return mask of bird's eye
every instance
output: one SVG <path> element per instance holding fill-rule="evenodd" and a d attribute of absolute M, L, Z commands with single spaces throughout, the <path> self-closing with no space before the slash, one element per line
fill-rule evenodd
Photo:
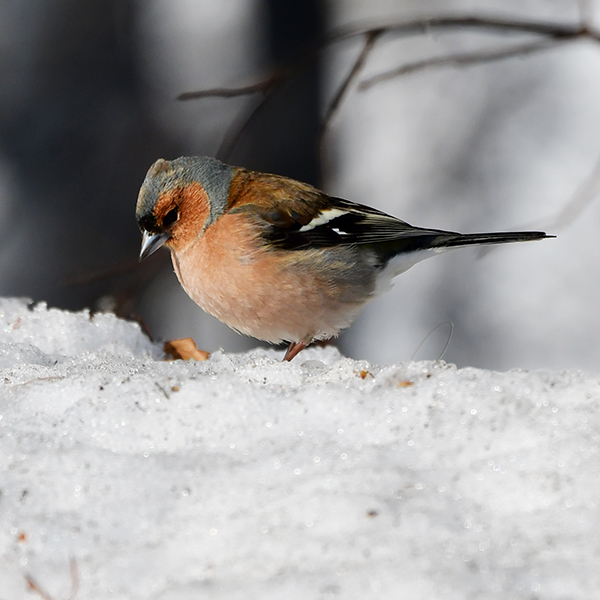
<path fill-rule="evenodd" d="M 168 227 L 175 223 L 177 221 L 178 217 L 178 212 L 177 208 L 174 208 L 167 212 L 163 219 L 162 223 L 164 227 Z"/>

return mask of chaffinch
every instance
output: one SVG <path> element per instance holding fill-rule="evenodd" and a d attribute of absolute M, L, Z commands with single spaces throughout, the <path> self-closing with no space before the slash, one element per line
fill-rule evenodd
<path fill-rule="evenodd" d="M 212 157 L 183 157 L 170 161 L 160 159 L 151 166 L 142 185 L 137 202 L 136 217 L 143 234 L 140 261 L 164 245 L 170 249 L 176 275 L 187 294 L 202 308 L 238 332 L 272 343 L 290 342 L 284 360 L 290 360 L 312 341 L 331 338 L 353 322 L 364 305 L 390 287 L 393 278 L 427 257 L 461 246 L 537 240 L 551 236 L 538 231 L 463 234 L 441 230 L 418 228 L 376 209 L 329 196 L 310 185 L 281 176 L 229 166 Z"/>

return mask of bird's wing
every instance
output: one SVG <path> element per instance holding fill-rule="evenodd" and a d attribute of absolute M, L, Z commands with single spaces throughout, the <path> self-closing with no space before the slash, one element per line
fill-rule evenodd
<path fill-rule="evenodd" d="M 435 236 L 452 233 L 444 231 L 416 228 L 407 223 L 385 213 L 369 207 L 329 196 L 308 185 L 284 178 L 270 175 L 268 180 L 261 181 L 261 194 L 258 201 L 248 196 L 230 208 L 230 213 L 245 213 L 256 222 L 265 241 L 272 246 L 283 249 L 292 250 L 314 247 L 322 248 L 343 245 L 375 245 L 423 236 Z"/>
<path fill-rule="evenodd" d="M 284 177 L 246 172 L 248 177 L 260 178 L 260 195 L 257 200 L 253 194 L 244 194 L 231 206 L 230 213 L 244 212 L 254 220 L 265 242 L 272 247 L 287 250 L 334 247 L 341 245 L 358 245 L 367 246 L 379 256 L 383 263 L 394 255 L 429 249 L 443 249 L 470 245 L 493 244 L 540 239 L 547 237 L 543 232 L 508 232 L 465 234 L 449 231 L 416 227 L 374 208 L 337 198 L 330 197 L 313 187 Z M 243 188 L 252 189 L 251 185 Z"/>

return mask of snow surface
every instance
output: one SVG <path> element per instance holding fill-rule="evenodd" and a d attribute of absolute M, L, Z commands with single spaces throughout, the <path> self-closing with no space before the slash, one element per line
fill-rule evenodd
<path fill-rule="evenodd" d="M 599 434 L 600 376 L 580 372 L 493 372 L 435 362 L 416 362 L 382 367 L 342 357 L 334 348 L 306 350 L 291 363 L 281 363 L 282 351 L 258 350 L 236 356 L 216 351 L 207 362 L 165 361 L 160 346 L 148 341 L 137 326 L 108 314 L 68 313 L 14 299 L 0 299 L 0 599 L 60 598 L 185 600 L 190 598 L 235 599 L 590 599 L 600 591 Z M 38 588 L 29 590 L 26 577 Z"/>

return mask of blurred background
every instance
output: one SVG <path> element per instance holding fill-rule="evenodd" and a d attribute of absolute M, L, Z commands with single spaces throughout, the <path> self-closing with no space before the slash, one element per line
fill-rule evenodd
<path fill-rule="evenodd" d="M 397 279 L 393 290 L 371 304 L 337 343 L 344 354 L 381 363 L 440 357 L 452 322 L 454 329 L 444 360 L 459 364 L 490 368 L 597 368 L 600 364 L 600 253 L 598 249 L 600 130 L 600 45 L 584 40 L 534 54 L 468 66 L 445 66 L 409 74 L 360 90 L 357 83 L 386 70 L 430 57 L 496 48 L 537 38 L 461 29 L 382 36 L 319 141 L 323 117 L 365 43 L 360 36 L 332 44 L 313 61 L 299 61 L 316 38 L 349 24 L 390 24 L 416 17 L 473 14 L 574 24 L 583 16 L 593 20 L 594 3 L 571 0 L 430 0 L 106 0 L 97 3 L 74 0 L 3 0 L 0 4 L 0 296 L 24 296 L 67 309 L 113 310 L 125 317 L 142 319 L 157 340 L 193 336 L 201 349 L 241 351 L 258 343 L 237 335 L 200 310 L 180 289 L 165 250 L 138 265 L 140 238 L 134 216 L 136 194 L 148 168 L 158 157 L 214 154 L 233 164 L 283 174 L 315 184 L 333 195 L 375 206 L 415 225 L 468 232 L 547 227 L 558 239 L 503 247 L 484 254 L 468 248 L 421 263 Z M 261 103 L 262 95 L 178 101 L 178 94 L 198 90 L 251 85 L 294 63 L 298 67 Z"/>

